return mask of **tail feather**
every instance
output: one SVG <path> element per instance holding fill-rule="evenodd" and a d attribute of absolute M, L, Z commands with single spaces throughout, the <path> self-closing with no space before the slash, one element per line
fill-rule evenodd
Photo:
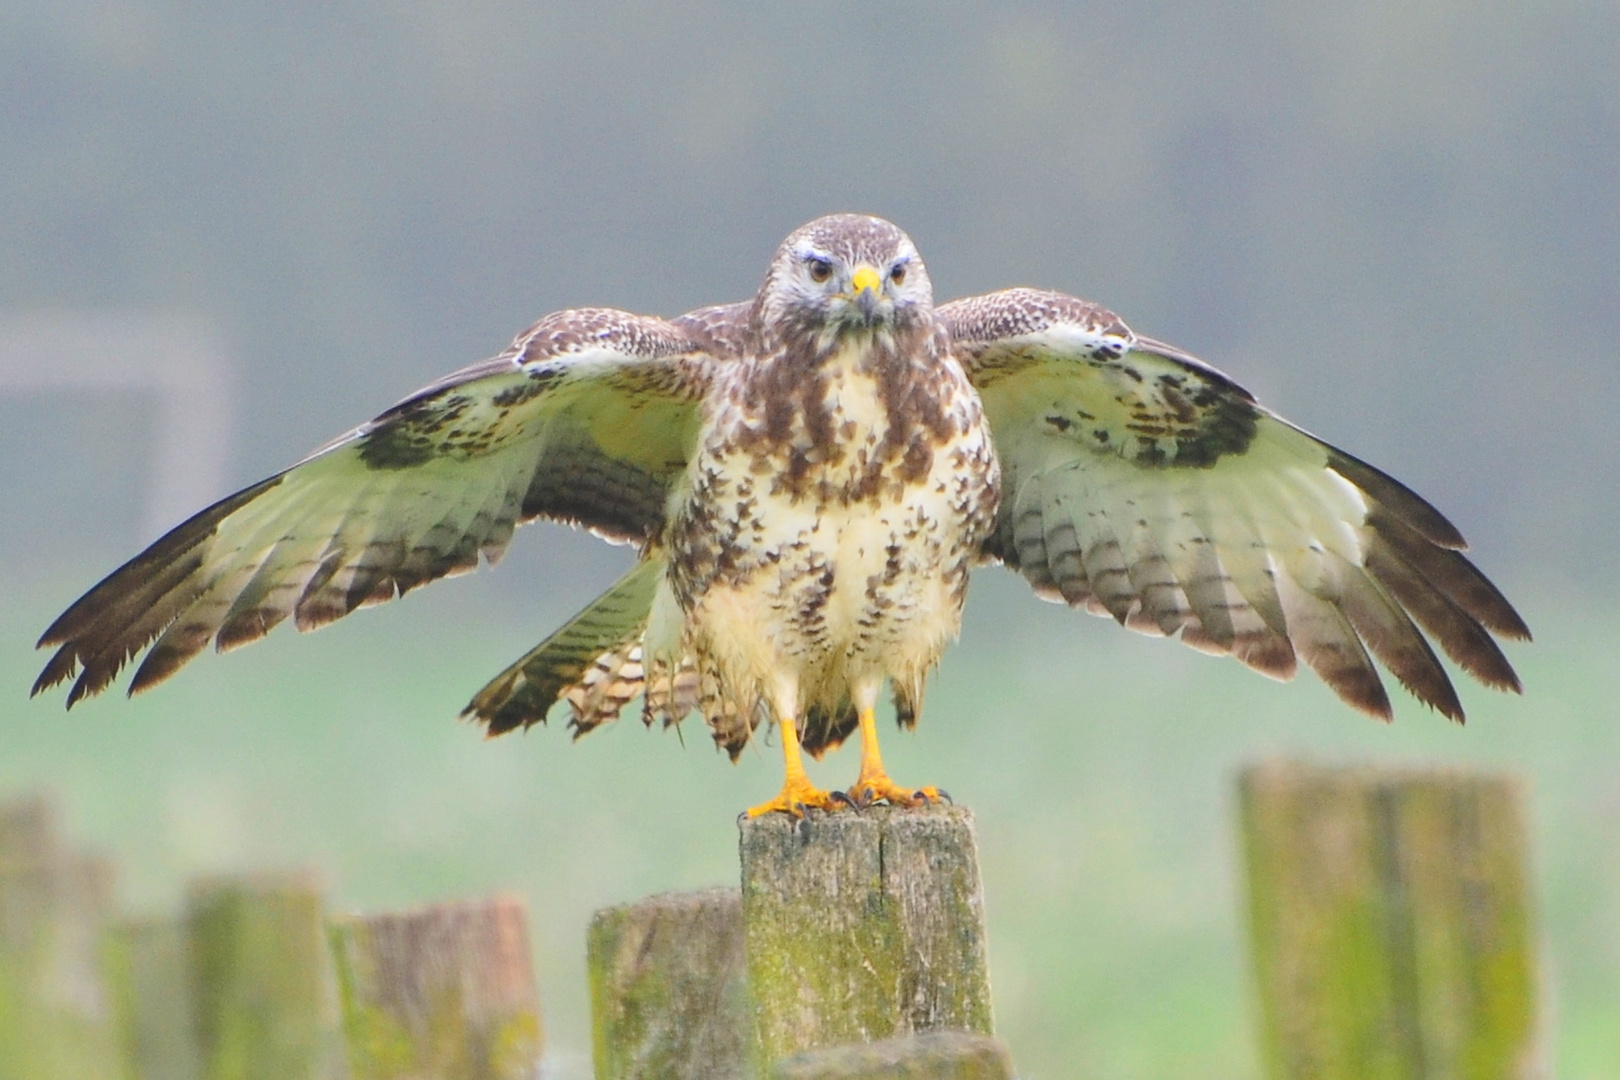
<path fill-rule="evenodd" d="M 485 686 L 463 711 L 462 716 L 484 724 L 491 736 L 544 721 L 550 708 L 561 698 L 569 700 L 574 713 L 572 723 L 580 734 L 616 716 L 619 709 L 642 691 L 641 638 L 665 564 L 662 558 L 649 556 L 573 618 Z"/>
<path fill-rule="evenodd" d="M 823 705 L 813 705 L 806 709 L 800 736 L 802 749 L 818 760 L 828 751 L 838 748 L 857 727 L 859 721 L 857 709 L 850 697 L 844 696 L 836 708 Z"/>

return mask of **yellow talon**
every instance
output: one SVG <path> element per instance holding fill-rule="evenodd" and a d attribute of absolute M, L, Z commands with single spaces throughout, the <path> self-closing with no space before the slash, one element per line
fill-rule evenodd
<path fill-rule="evenodd" d="M 789 775 L 780 793 L 775 798 L 747 810 L 745 815 L 751 819 L 775 812 L 786 813 L 794 817 L 802 817 L 806 809 L 831 809 L 841 806 L 844 801 L 842 796 L 815 787 L 805 775 L 796 777 Z"/>
<path fill-rule="evenodd" d="M 898 786 L 888 777 L 883 765 L 877 737 L 875 714 L 871 708 L 862 708 L 859 713 L 862 747 L 862 757 L 860 773 L 856 783 L 849 789 L 848 798 L 857 806 L 864 807 L 876 801 L 882 801 L 895 806 L 910 806 L 948 801 L 949 797 L 936 787 L 930 786 L 914 789 Z"/>
<path fill-rule="evenodd" d="M 803 816 L 806 809 L 829 809 L 848 803 L 842 793 L 833 793 L 817 788 L 810 780 L 803 766 L 795 722 L 783 716 L 779 721 L 783 743 L 785 777 L 782 791 L 773 799 L 747 810 L 745 816 L 751 819 L 775 812 L 786 813 L 796 818 Z"/>

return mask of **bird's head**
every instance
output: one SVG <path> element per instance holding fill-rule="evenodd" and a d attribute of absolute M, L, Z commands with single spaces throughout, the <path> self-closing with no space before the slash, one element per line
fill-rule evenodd
<path fill-rule="evenodd" d="M 882 219 L 858 214 L 840 214 L 819 218 L 796 230 L 779 247 L 761 292 L 759 316 L 763 324 L 836 337 L 851 331 L 892 331 L 932 315 L 931 283 L 913 242 L 901 229 Z"/>

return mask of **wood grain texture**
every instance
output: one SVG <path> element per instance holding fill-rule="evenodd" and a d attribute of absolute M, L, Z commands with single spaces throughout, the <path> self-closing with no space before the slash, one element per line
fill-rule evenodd
<path fill-rule="evenodd" d="M 902 809 L 875 807 L 861 813 L 817 814 L 799 821 L 778 814 L 741 822 L 742 898 L 749 981 L 762 1060 L 770 1063 L 805 1050 L 944 1029 L 992 1032 L 983 900 L 971 812 L 961 807 Z"/>
<path fill-rule="evenodd" d="M 587 962 L 590 984 L 596 1080 L 741 1080 L 752 1075 L 752 1024 L 747 991 L 740 898 L 737 889 L 713 889 L 699 892 L 653 896 L 638 903 L 604 909 L 595 914 L 587 935 Z"/>
<path fill-rule="evenodd" d="M 867 1043 L 804 1052 L 777 1063 L 770 1073 L 771 1080 L 1014 1080 L 1012 1060 L 1005 1046 L 991 1036 L 957 1031 L 940 1031 Z"/>

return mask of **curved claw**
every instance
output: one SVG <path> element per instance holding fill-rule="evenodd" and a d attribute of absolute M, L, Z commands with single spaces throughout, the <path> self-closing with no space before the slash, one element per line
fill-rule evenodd
<path fill-rule="evenodd" d="M 920 807 L 951 800 L 948 794 L 933 786 L 927 786 L 917 789 L 905 788 L 895 784 L 883 775 L 861 778 L 850 790 L 847 796 L 857 808 L 863 809 L 880 800 L 892 806 Z"/>
<path fill-rule="evenodd" d="M 828 804 L 825 808 L 830 811 L 844 809 L 858 810 L 862 809 L 847 793 L 837 790 L 833 790 L 828 793 Z"/>

